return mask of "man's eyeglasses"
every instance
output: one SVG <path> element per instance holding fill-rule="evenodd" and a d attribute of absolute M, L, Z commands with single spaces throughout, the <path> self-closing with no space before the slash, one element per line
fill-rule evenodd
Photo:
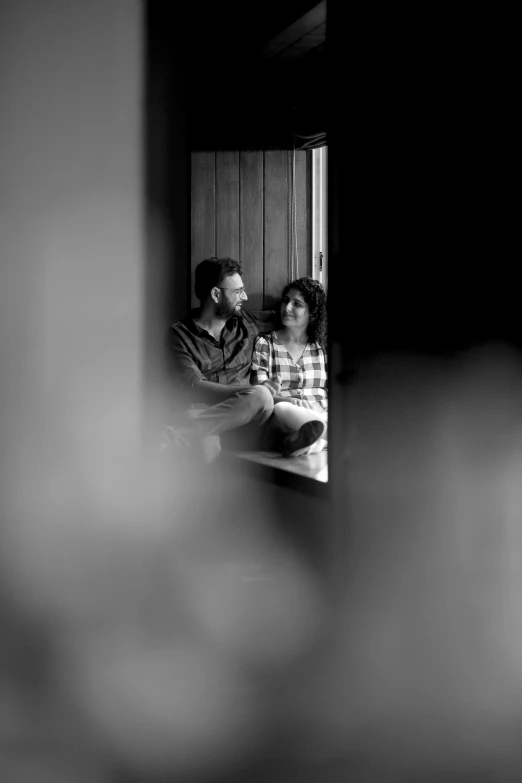
<path fill-rule="evenodd" d="M 232 293 L 236 294 L 237 296 L 241 296 L 245 291 L 245 287 L 235 288 L 222 287 L 216 286 L 221 290 L 229 291 Z"/>

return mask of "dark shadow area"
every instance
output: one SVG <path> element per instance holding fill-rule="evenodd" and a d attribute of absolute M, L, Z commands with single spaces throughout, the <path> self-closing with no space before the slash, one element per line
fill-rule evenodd
<path fill-rule="evenodd" d="M 224 4 L 196 3 L 184 12 L 188 30 L 194 31 L 188 48 L 187 73 L 189 85 L 189 108 L 191 145 L 194 150 L 242 149 L 246 150 L 269 149 L 292 149 L 296 141 L 294 133 L 308 134 L 325 128 L 315 113 L 309 110 L 311 96 L 322 94 L 326 77 L 324 20 L 325 11 L 295 35 L 294 56 L 287 56 L 270 46 L 289 26 L 306 17 L 318 4 L 312 0 L 294 0 L 288 3 L 269 2 L 255 7 L 230 1 Z M 306 34 L 320 27 L 317 38 L 307 44 Z"/>

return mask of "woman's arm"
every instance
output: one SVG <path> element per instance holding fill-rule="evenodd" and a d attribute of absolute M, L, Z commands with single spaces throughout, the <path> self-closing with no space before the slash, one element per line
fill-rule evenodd
<path fill-rule="evenodd" d="M 274 402 L 281 388 L 281 377 L 278 375 L 270 375 L 271 371 L 270 362 L 270 344 L 266 338 L 260 336 L 257 339 L 254 348 L 251 366 L 251 370 L 250 381 L 251 385 L 263 385 L 267 387 L 274 397 Z"/>
<path fill-rule="evenodd" d="M 259 336 L 256 340 L 254 346 L 251 365 L 250 380 L 251 385 L 256 385 L 263 384 L 270 379 L 270 346 L 268 341 L 264 336 Z"/>
<path fill-rule="evenodd" d="M 193 394 L 199 400 L 211 405 L 217 404 L 229 398 L 246 387 L 238 384 L 232 384 L 228 385 L 210 381 L 204 379 L 193 384 Z"/>

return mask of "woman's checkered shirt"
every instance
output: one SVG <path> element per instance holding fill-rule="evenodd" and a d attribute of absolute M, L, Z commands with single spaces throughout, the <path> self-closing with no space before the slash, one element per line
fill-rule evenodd
<path fill-rule="evenodd" d="M 262 383 L 276 375 L 282 376 L 282 387 L 279 393 L 280 397 L 299 397 L 311 403 L 315 401 L 319 402 L 325 411 L 328 407 L 327 394 L 327 357 L 323 348 L 318 343 L 308 343 L 303 354 L 296 364 L 284 346 L 278 339 L 275 331 L 257 338 L 254 348 L 251 370 L 251 383 Z"/>

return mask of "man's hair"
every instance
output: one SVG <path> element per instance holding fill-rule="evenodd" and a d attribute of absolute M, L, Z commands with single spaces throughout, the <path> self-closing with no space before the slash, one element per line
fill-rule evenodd
<path fill-rule="evenodd" d="M 229 257 L 217 258 L 219 257 L 209 257 L 198 264 L 195 270 L 195 292 L 196 296 L 200 302 L 205 302 L 209 295 L 212 288 L 221 286 L 226 277 L 236 274 L 242 275 L 241 263 Z"/>
<path fill-rule="evenodd" d="M 327 293 L 325 287 L 317 281 L 309 277 L 303 277 L 287 284 L 283 290 L 281 298 L 282 300 L 291 289 L 297 289 L 302 295 L 309 308 L 309 323 L 307 329 L 308 338 L 310 342 L 316 342 L 324 348 L 326 348 L 327 333 Z"/>

